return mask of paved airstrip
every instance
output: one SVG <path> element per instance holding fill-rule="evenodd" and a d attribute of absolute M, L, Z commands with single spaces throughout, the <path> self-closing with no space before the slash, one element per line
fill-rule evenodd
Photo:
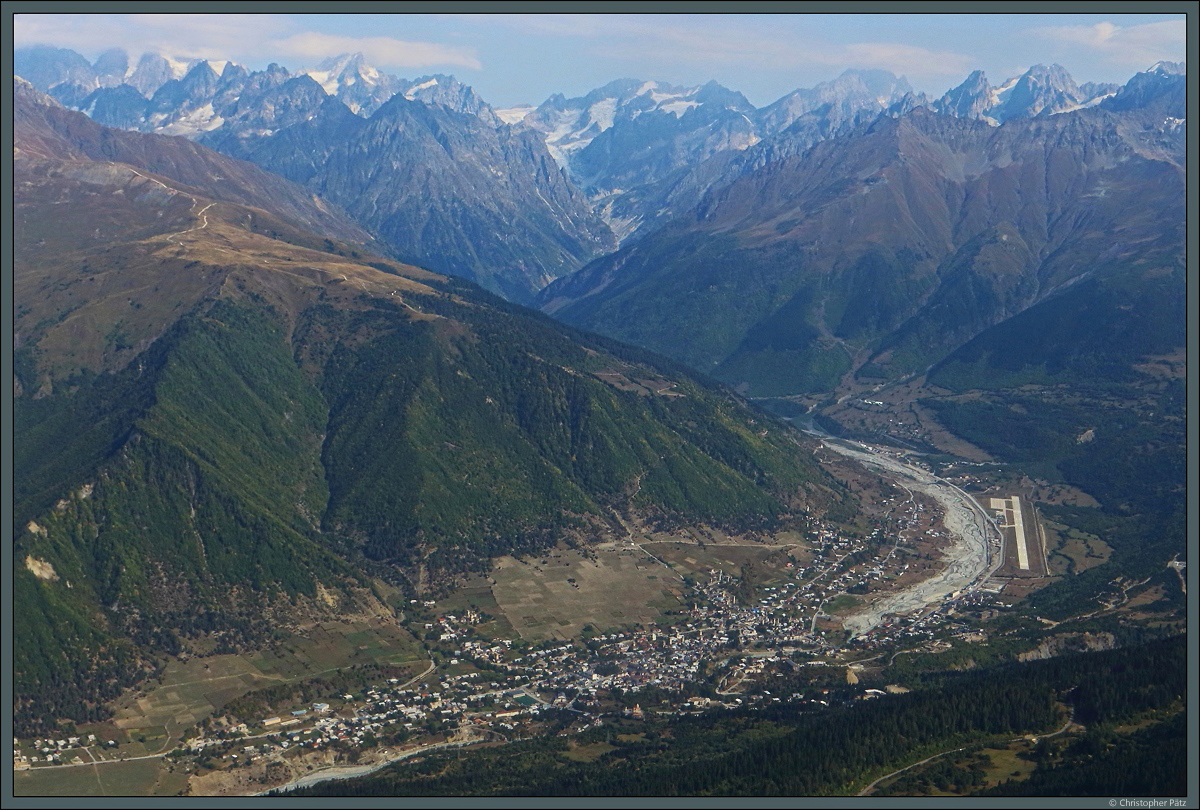
<path fill-rule="evenodd" d="M 1000 524 L 1001 528 L 1014 528 L 1015 545 L 1018 561 L 1018 568 L 1023 571 L 1028 571 L 1030 567 L 1028 549 L 1020 500 L 1018 496 L 1010 498 L 991 498 L 990 503 L 993 510 L 1004 512 L 1004 522 Z"/>

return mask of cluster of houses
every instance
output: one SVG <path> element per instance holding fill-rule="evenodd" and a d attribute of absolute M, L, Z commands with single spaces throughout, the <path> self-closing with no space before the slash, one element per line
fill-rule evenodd
<path fill-rule="evenodd" d="M 113 739 L 100 744 L 95 734 L 88 734 L 84 736 L 69 736 L 60 739 L 46 738 L 33 740 L 32 751 L 23 752 L 19 740 L 14 737 L 14 770 L 26 770 L 36 764 L 59 764 L 84 762 L 80 754 L 87 748 L 100 745 L 114 749 L 118 744 Z"/>
<path fill-rule="evenodd" d="M 392 679 L 356 695 L 348 694 L 286 712 L 229 727 L 189 743 L 194 753 L 219 744 L 224 758 L 241 763 L 291 750 L 364 745 L 401 731 L 418 733 L 470 724 L 506 729 L 553 708 L 575 712 L 582 729 L 602 722 L 601 696 L 616 690 L 631 694 L 650 686 L 678 692 L 746 648 L 757 648 L 756 657 L 722 673 L 717 697 L 691 697 L 673 711 L 701 710 L 716 705 L 752 705 L 784 699 L 764 690 L 742 695 L 739 683 L 759 678 L 765 664 L 792 659 L 795 652 L 823 655 L 833 647 L 815 625 L 828 601 L 856 586 L 862 588 L 909 567 L 890 560 L 903 545 L 904 530 L 916 523 L 925 507 L 910 498 L 894 516 L 893 529 L 899 529 L 888 552 L 863 562 L 857 552 L 878 543 L 880 530 L 866 539 L 839 536 L 833 529 L 818 528 L 814 556 L 808 564 L 786 563 L 784 582 L 757 589 L 751 605 L 734 596 L 747 593 L 738 578 L 715 569 L 697 589 L 695 606 L 669 625 L 599 634 L 585 641 L 547 642 L 533 650 L 515 650 L 510 639 L 472 640 L 471 626 L 482 621 L 476 610 L 445 614 L 423 623 L 428 637 L 455 645 L 449 665 L 469 664 L 413 689 Z M 855 642 L 860 649 L 910 640 L 931 641 L 947 618 L 939 613 L 893 620 Z M 61 740 L 36 740 L 37 756 L 20 755 L 17 768 L 37 763 L 60 763 L 66 753 L 85 744 L 75 736 Z M 623 709 L 627 717 L 640 718 L 644 712 L 639 706 Z M 961 635 L 969 641 L 984 641 L 964 626 Z M 95 735 L 89 735 L 86 745 L 96 745 Z"/>
<path fill-rule="evenodd" d="M 216 745 L 224 746 L 224 757 L 236 762 L 247 763 L 260 756 L 278 754 L 293 749 L 321 749 L 338 746 L 362 746 L 373 740 L 401 731 L 417 733 L 429 731 L 435 721 L 454 727 L 465 722 L 513 727 L 509 721 L 520 714 L 541 712 L 545 704 L 527 690 L 512 684 L 523 679 L 516 673 L 497 674 L 495 681 L 477 671 L 442 678 L 416 688 L 403 688 L 396 679 L 368 688 L 360 695 L 342 694 L 336 711 L 328 702 L 317 702 L 287 714 L 263 718 L 250 726 L 243 723 L 217 731 L 213 736 L 191 741 L 190 747 L 195 753 Z M 234 754 L 229 744 L 240 737 L 261 742 L 244 745 Z"/>

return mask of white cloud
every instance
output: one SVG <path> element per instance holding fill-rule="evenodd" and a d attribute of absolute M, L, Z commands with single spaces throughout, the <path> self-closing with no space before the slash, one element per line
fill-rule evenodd
<path fill-rule="evenodd" d="M 230 59 L 243 64 L 257 64 L 267 60 L 281 61 L 291 68 L 348 52 L 362 52 L 369 62 L 383 68 L 422 68 L 448 66 L 479 69 L 481 65 L 474 48 L 426 42 L 411 42 L 383 36 L 356 37 L 331 35 L 301 28 L 294 20 L 275 15 L 177 14 L 101 14 L 55 15 L 23 14 L 14 15 L 14 45 L 46 44 L 74 49 L 90 59 L 113 46 L 123 48 L 135 59 L 146 51 L 182 58 Z"/>
<path fill-rule="evenodd" d="M 856 66 L 888 70 L 897 75 L 913 77 L 965 77 L 974 66 L 972 57 L 951 51 L 934 51 L 921 47 L 895 43 L 856 43 L 845 46 L 845 55 L 840 55 L 843 62 Z"/>
<path fill-rule="evenodd" d="M 410 42 L 388 37 L 357 37 L 339 36 L 309 31 L 269 42 L 266 47 L 282 56 L 311 61 L 349 52 L 361 52 L 371 64 L 387 68 L 420 68 L 440 66 L 454 66 L 475 69 L 482 67 L 473 48 L 422 42 Z"/>
<path fill-rule="evenodd" d="M 18 46 L 30 44 L 46 44 L 73 49 L 89 57 L 109 48 L 122 47 L 135 59 L 144 52 L 156 52 L 178 57 L 245 60 L 254 56 L 264 37 L 283 33 L 285 22 L 271 15 L 111 14 L 31 15 L 14 16 L 14 44 Z"/>
<path fill-rule="evenodd" d="M 774 36 L 764 36 L 762 15 L 617 14 L 575 15 L 532 15 L 460 15 L 459 19 L 494 28 L 500 25 L 525 36 L 544 37 L 560 40 L 578 40 L 587 53 L 597 57 L 688 64 L 722 64 L 735 63 L 774 68 L 803 61 L 803 49 L 788 30 L 773 30 Z"/>
<path fill-rule="evenodd" d="M 802 15 L 647 15 L 507 15 L 466 17 L 476 22 L 507 27 L 532 35 L 580 38 L 592 55 L 609 58 L 707 67 L 715 65 L 747 67 L 769 71 L 784 71 L 816 66 L 843 69 L 854 67 L 886 69 L 900 75 L 944 78 L 964 76 L 973 65 L 970 55 L 889 42 L 870 42 L 842 45 L 829 42 L 811 34 Z"/>
<path fill-rule="evenodd" d="M 1186 19 L 1174 19 L 1131 26 L 1122 26 L 1106 21 L 1087 26 L 1045 26 L 1028 29 L 1031 35 L 1053 42 L 1083 48 L 1097 54 L 1110 63 L 1144 69 L 1160 60 L 1181 61 L 1185 60 L 1186 36 Z"/>

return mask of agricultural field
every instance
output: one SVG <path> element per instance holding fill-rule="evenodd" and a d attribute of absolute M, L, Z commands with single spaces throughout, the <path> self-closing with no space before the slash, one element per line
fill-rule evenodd
<path fill-rule="evenodd" d="M 1105 562 L 1111 556 L 1112 548 L 1097 536 L 1054 522 L 1042 517 L 1042 524 L 1045 530 L 1049 568 L 1052 575 L 1076 574 Z"/>
<path fill-rule="evenodd" d="M 786 564 L 806 565 L 812 557 L 806 545 L 801 545 L 799 535 L 788 533 L 774 538 L 779 546 L 753 542 L 735 542 L 729 538 L 722 538 L 716 542 L 708 542 L 702 545 L 671 540 L 642 543 L 643 548 L 669 565 L 677 572 L 702 582 L 708 579 L 709 572 L 718 570 L 737 577 L 745 566 L 752 565 L 755 571 L 755 584 L 774 585 L 793 579 Z"/>
<path fill-rule="evenodd" d="M 604 741 L 583 745 L 568 744 L 568 749 L 564 754 L 565 758 L 578 762 L 591 762 L 596 760 L 610 751 L 617 750 L 616 746 Z"/>
<path fill-rule="evenodd" d="M 267 677 L 276 676 L 286 680 L 314 675 L 362 663 L 397 664 L 422 658 L 421 645 L 409 633 L 393 622 L 379 617 L 364 621 L 333 621 L 316 624 L 304 632 L 290 636 L 271 650 L 259 654 L 251 660 Z"/>
<path fill-rule="evenodd" d="M 485 638 L 500 638 L 514 640 L 521 638 L 496 600 L 489 577 L 484 576 L 470 579 L 448 596 L 438 602 L 438 612 L 461 614 L 471 608 L 488 618 L 476 625 L 476 631 Z"/>
<path fill-rule="evenodd" d="M 681 574 L 633 546 L 604 544 L 588 555 L 571 549 L 554 549 L 530 558 L 501 557 L 494 562 L 492 591 L 495 601 L 521 638 L 531 641 L 575 638 L 588 623 L 598 630 L 636 624 L 652 624 L 667 610 L 681 607 L 684 589 Z"/>
<path fill-rule="evenodd" d="M 684 577 L 703 583 L 715 569 L 738 576 L 746 566 L 752 566 L 756 585 L 776 585 L 792 578 L 787 565 L 805 565 L 812 556 L 799 533 L 784 532 L 767 542 L 729 536 L 715 529 L 690 529 L 675 534 L 637 532 L 638 543 L 626 541 L 599 544 L 588 553 L 560 547 L 529 558 L 502 557 L 495 562 L 490 589 L 465 587 L 438 604 L 440 610 L 463 610 L 470 606 L 494 616 L 499 612 L 515 630 L 515 636 L 531 641 L 575 638 L 589 623 L 598 632 L 639 623 L 646 625 L 664 620 L 664 612 L 684 606 L 687 588 Z"/>
<path fill-rule="evenodd" d="M 186 787 L 188 775 L 183 768 L 165 763 L 160 757 L 93 766 L 50 767 L 14 772 L 14 794 L 20 796 L 174 796 Z"/>
<path fill-rule="evenodd" d="M 824 604 L 824 612 L 828 614 L 839 614 L 844 612 L 848 612 L 857 607 L 861 604 L 860 600 L 851 594 L 844 593 L 838 595 Z"/>
<path fill-rule="evenodd" d="M 455 591 L 438 602 L 439 610 L 445 612 L 464 612 L 469 609 L 493 615 L 498 611 L 499 607 L 492 592 L 489 578 L 484 576 L 477 576 L 469 579 L 462 583 Z"/>
<path fill-rule="evenodd" d="M 115 708 L 114 725 L 134 741 L 143 740 L 148 754 L 164 751 L 187 729 L 234 699 L 258 688 L 319 674 L 362 663 L 396 664 L 423 658 L 419 643 L 407 632 L 388 620 L 376 618 L 357 622 L 326 622 L 314 625 L 302 634 L 289 635 L 273 648 L 248 655 L 220 655 L 168 663 L 160 679 L 123 698 Z M 128 756 L 139 755 L 123 749 Z"/>

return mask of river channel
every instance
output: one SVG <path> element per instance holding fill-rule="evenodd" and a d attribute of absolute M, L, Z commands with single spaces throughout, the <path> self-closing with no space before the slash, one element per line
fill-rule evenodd
<path fill-rule="evenodd" d="M 946 566 L 941 572 L 904 590 L 878 600 L 863 610 L 846 618 L 842 624 L 853 638 L 868 632 L 881 624 L 885 615 L 911 613 L 942 601 L 951 595 L 985 579 L 999 567 L 1002 555 L 991 555 L 988 538 L 997 536 L 998 531 L 990 517 L 974 498 L 956 486 L 900 459 L 856 442 L 835 438 L 816 430 L 807 430 L 809 434 L 820 438 L 827 449 L 856 460 L 913 490 L 920 491 L 937 501 L 945 509 L 944 524 L 954 542 L 946 552 Z"/>

